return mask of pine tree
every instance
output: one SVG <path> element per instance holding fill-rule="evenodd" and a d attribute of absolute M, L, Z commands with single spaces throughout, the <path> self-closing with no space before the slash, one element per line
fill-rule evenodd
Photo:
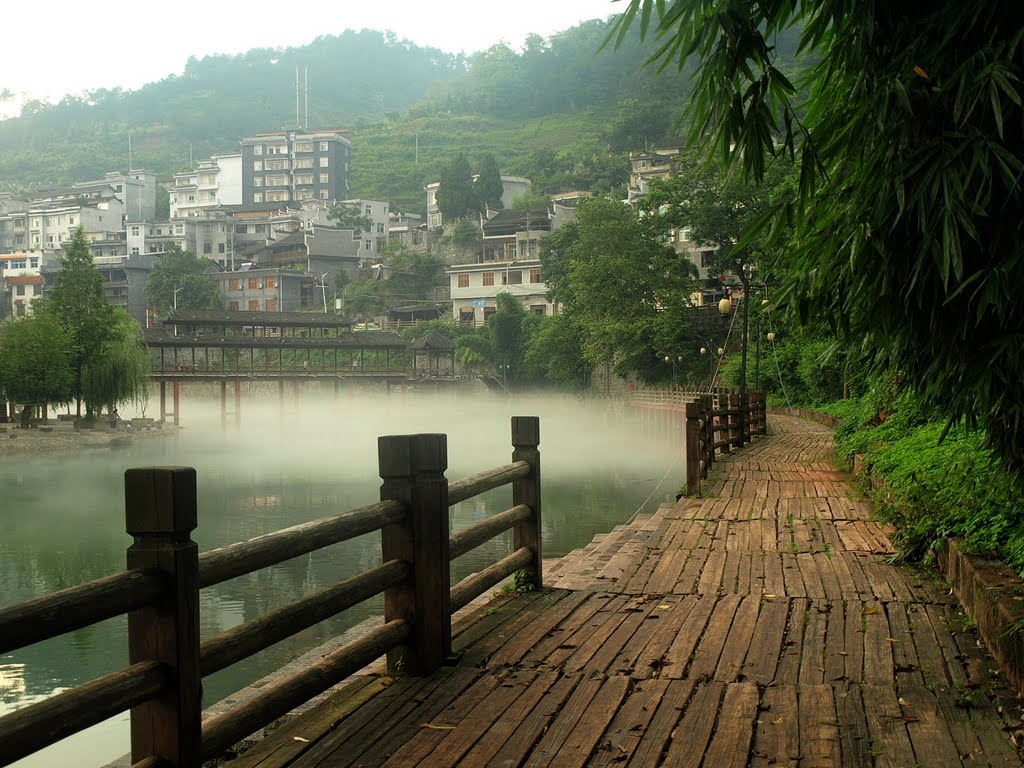
<path fill-rule="evenodd" d="M 76 415 L 81 418 L 81 406 L 85 387 L 83 373 L 88 362 L 99 353 L 110 332 L 112 311 L 104 296 L 102 275 L 94 268 L 92 255 L 83 229 L 79 226 L 60 261 L 61 268 L 56 277 L 43 311 L 49 312 L 69 336 L 72 374 L 71 395 L 76 400 Z"/>
<path fill-rule="evenodd" d="M 493 154 L 486 154 L 482 160 L 479 174 L 474 183 L 474 189 L 481 213 L 488 207 L 497 210 L 502 209 L 503 186 L 499 169 Z"/>

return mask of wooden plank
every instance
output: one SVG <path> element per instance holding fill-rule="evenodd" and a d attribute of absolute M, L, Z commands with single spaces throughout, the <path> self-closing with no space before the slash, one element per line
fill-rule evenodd
<path fill-rule="evenodd" d="M 921 686 L 910 686 L 901 690 L 899 699 L 910 740 L 920 763 L 926 762 L 930 765 L 956 765 L 961 758 L 961 754 L 947 725 L 934 695 Z"/>
<path fill-rule="evenodd" d="M 784 595 L 791 597 L 798 597 L 805 596 L 809 597 L 798 567 L 796 556 L 791 552 L 787 551 L 780 553 L 782 564 L 782 570 L 785 584 L 784 591 Z"/>
<path fill-rule="evenodd" d="M 950 684 L 950 680 L 944 659 L 925 609 L 924 605 L 912 605 L 907 607 L 907 613 L 918 660 L 923 677 L 925 685 L 940 686 L 946 686 Z"/>
<path fill-rule="evenodd" d="M 547 670 L 539 673 L 530 685 L 502 712 L 500 717 L 495 718 L 468 753 L 460 760 L 459 765 L 463 768 L 486 768 L 494 763 L 494 756 L 535 711 L 540 711 L 540 704 L 558 680 L 565 680 L 557 670 Z M 569 685 L 564 685 L 567 697 Z M 546 704 L 551 705 L 550 699 Z M 551 698 L 557 699 L 557 695 Z"/>
<path fill-rule="evenodd" d="M 522 613 L 522 622 L 516 621 L 501 626 L 502 633 L 508 636 L 508 640 L 490 656 L 486 663 L 492 668 L 517 663 L 544 638 L 557 631 L 558 626 L 571 616 L 590 595 L 586 592 L 567 592 L 559 590 L 554 592 L 546 599 L 536 602 L 529 610 L 525 609 Z M 470 663 L 472 659 L 463 658 L 463 663 Z M 499 631 L 495 627 L 491 633 Z"/>
<path fill-rule="evenodd" d="M 675 639 L 664 656 L 661 672 L 661 676 L 673 678 L 682 678 L 686 672 L 697 644 L 703 634 L 718 600 L 715 595 L 704 595 L 699 598 L 691 611 L 687 614 L 683 623 L 679 628 Z"/>
<path fill-rule="evenodd" d="M 594 615 L 612 599 L 611 595 L 600 593 L 585 593 L 586 599 L 547 634 L 544 638 L 537 642 L 523 658 L 521 663 L 529 665 L 535 665 L 543 663 L 553 651 L 563 644 L 568 642 L 583 624 L 591 620 Z"/>
<path fill-rule="evenodd" d="M 589 659 L 585 665 L 591 673 L 598 672 L 612 674 L 620 670 L 609 670 L 625 647 L 632 642 L 634 637 L 642 628 L 651 623 L 650 616 L 660 614 L 658 606 L 663 604 L 659 598 L 634 607 L 629 607 L 623 620 L 611 635 Z M 580 659 L 575 655 L 567 661 L 564 669 L 569 672 Z M 629 674 L 630 670 L 625 670 L 625 674 Z"/>
<path fill-rule="evenodd" d="M 862 610 L 864 630 L 864 682 L 869 683 L 895 685 L 894 662 L 892 646 L 893 636 L 889 624 L 884 605 L 880 603 L 866 603 Z"/>
<path fill-rule="evenodd" d="M 629 599 L 625 596 L 610 596 L 596 613 L 554 648 L 550 652 L 542 661 L 545 666 L 559 667 L 566 663 L 570 658 L 578 653 L 587 658 L 597 650 L 594 637 L 605 638 L 612 633 L 621 621 L 623 615 L 617 612 L 626 606 Z"/>
<path fill-rule="evenodd" d="M 887 607 L 890 636 L 886 639 L 892 646 L 893 665 L 895 680 L 900 687 L 907 685 L 923 685 L 924 678 L 919 667 L 915 645 L 909 622 L 907 618 L 906 607 L 900 603 L 890 603 Z"/>
<path fill-rule="evenodd" d="M 828 604 L 829 616 L 825 643 L 824 664 L 824 682 L 830 683 L 847 679 L 847 666 L 846 662 L 847 650 L 846 617 L 845 602 L 836 602 Z"/>
<path fill-rule="evenodd" d="M 799 681 L 801 685 L 814 685 L 823 683 L 826 679 L 827 637 L 832 628 L 830 620 L 831 612 L 829 604 L 819 601 L 810 601 L 808 609 L 801 618 L 804 626 L 803 649 L 799 670 Z"/>
<path fill-rule="evenodd" d="M 706 565 L 710 550 L 697 548 L 690 551 L 683 569 L 673 590 L 677 594 L 698 594 L 699 582 Z"/>
<path fill-rule="evenodd" d="M 954 686 L 963 688 L 969 684 L 967 673 L 961 660 L 959 651 L 944 620 L 942 607 L 932 604 L 926 604 L 924 608 L 933 629 L 937 644 L 941 652 L 949 678 Z"/>
<path fill-rule="evenodd" d="M 682 597 L 672 596 L 662 598 L 646 622 L 643 628 L 620 654 L 612 666 L 615 671 L 630 674 L 636 679 L 644 679 L 657 677 L 665 662 L 665 657 L 669 648 L 678 637 L 687 617 L 701 598 L 691 595 Z"/>
<path fill-rule="evenodd" d="M 691 679 L 685 680 L 668 680 L 666 688 L 655 713 L 635 750 L 629 764 L 630 768 L 660 768 L 668 763 L 663 763 L 663 753 L 682 716 L 682 712 L 708 705 L 708 701 L 690 702 L 696 683 Z M 717 699 L 711 706 L 717 707 Z"/>
<path fill-rule="evenodd" d="M 796 685 L 779 685 L 765 689 L 762 697 L 761 712 L 757 722 L 751 759 L 751 768 L 773 768 L 777 766 L 796 766 L 800 756 L 799 721 L 798 712 L 797 689 Z"/>
<path fill-rule="evenodd" d="M 615 675 L 606 679 L 592 699 L 584 702 L 585 694 L 580 693 L 579 705 L 575 694 L 525 763 L 525 768 L 545 768 L 550 765 L 559 768 L 582 768 L 616 714 L 630 686 L 629 676 Z M 578 688 L 578 692 L 591 681 L 586 682 Z"/>
<path fill-rule="evenodd" d="M 786 630 L 789 608 L 789 601 L 781 600 L 771 600 L 763 603 L 750 642 L 750 650 L 743 666 L 743 678 L 762 685 L 768 685 L 774 680 L 779 663 Z"/>
<path fill-rule="evenodd" d="M 476 762 L 478 757 L 469 755 L 463 763 L 467 765 L 493 766 L 510 765 L 521 765 L 538 739 L 548 730 L 551 723 L 582 679 L 579 675 L 562 676 L 546 691 L 537 704 L 517 725 L 515 729 L 486 762 Z"/>
<path fill-rule="evenodd" d="M 725 552 L 721 550 L 712 550 L 698 580 L 697 594 L 718 594 L 719 589 L 725 564 Z"/>
<path fill-rule="evenodd" d="M 693 652 L 690 668 L 687 674 L 697 679 L 714 675 L 724 645 L 728 637 L 734 616 L 742 598 L 737 595 L 726 595 L 720 598 L 706 628 Z M 670 671 L 666 669 L 666 674 Z"/>
<path fill-rule="evenodd" d="M 800 768 L 838 768 L 841 764 L 841 752 L 839 730 L 832 687 L 828 685 L 800 686 L 799 699 Z"/>
<path fill-rule="evenodd" d="M 866 629 L 865 604 L 855 601 L 851 601 L 846 604 L 846 615 L 845 619 L 846 639 L 845 657 L 846 665 L 846 678 L 852 682 L 862 682 L 864 673 L 864 636 Z"/>
<path fill-rule="evenodd" d="M 717 681 L 710 681 L 698 685 L 694 691 L 681 720 L 673 733 L 663 760 L 656 763 L 644 763 L 644 765 L 671 766 L 675 768 L 699 768 L 704 758 L 712 735 L 726 685 Z"/>
<path fill-rule="evenodd" d="M 841 725 L 840 734 L 842 766 L 872 766 L 872 753 L 875 748 L 868 731 L 867 722 L 859 684 L 845 684 L 834 687 L 837 715 Z"/>
<path fill-rule="evenodd" d="M 742 597 L 724 641 L 718 663 L 714 673 L 715 679 L 727 682 L 738 681 L 755 633 L 761 601 L 759 597 L 746 596 Z M 764 649 L 758 649 L 759 655 Z"/>
<path fill-rule="evenodd" d="M 907 731 L 895 692 L 891 687 L 874 685 L 860 685 L 869 737 L 870 751 L 876 768 L 904 768 L 918 764 Z"/>
<path fill-rule="evenodd" d="M 774 682 L 778 684 L 797 684 L 799 680 L 799 672 L 803 649 L 803 642 L 805 631 L 805 616 L 810 604 L 805 598 L 797 598 L 790 601 L 789 615 L 781 654 L 775 674 Z"/>
<path fill-rule="evenodd" d="M 720 768 L 744 768 L 749 762 L 754 726 L 758 715 L 759 695 L 757 686 L 752 683 L 737 683 L 727 685 L 716 729 L 705 758 L 705 765 Z M 672 765 L 671 760 L 666 763 Z"/>
<path fill-rule="evenodd" d="M 808 553 L 798 553 L 795 558 L 806 591 L 805 593 L 811 600 L 824 600 L 826 597 L 826 593 L 821 581 L 816 564 L 816 556 Z"/>
<path fill-rule="evenodd" d="M 643 681 L 629 694 L 607 729 L 604 737 L 587 765 L 591 768 L 611 768 L 620 766 L 630 761 L 643 739 L 647 739 L 647 734 L 658 707 L 666 695 L 670 681 L 662 679 L 651 679 Z"/>

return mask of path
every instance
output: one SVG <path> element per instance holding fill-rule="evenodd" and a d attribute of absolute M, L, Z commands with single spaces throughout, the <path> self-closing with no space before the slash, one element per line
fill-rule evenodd
<path fill-rule="evenodd" d="M 781 415 L 769 421 L 773 434 L 717 464 L 715 496 L 664 506 L 654 517 L 615 530 L 561 561 L 548 575 L 550 589 L 498 602 L 458 625 L 459 663 L 424 679 L 357 679 L 341 694 L 240 760 L 237 765 L 344 766 L 705 766 L 1021 766 L 1010 739 L 1021 727 L 1020 704 L 984 654 L 954 601 L 928 573 L 885 564 L 890 545 L 884 527 L 869 520 L 870 504 L 856 501 L 846 479 L 831 463 L 832 434 L 823 427 Z"/>

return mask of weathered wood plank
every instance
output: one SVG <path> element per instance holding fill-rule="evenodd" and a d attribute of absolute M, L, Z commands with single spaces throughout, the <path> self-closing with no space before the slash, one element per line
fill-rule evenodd
<path fill-rule="evenodd" d="M 800 768 L 838 768 L 841 764 L 841 753 L 839 729 L 832 687 L 828 685 L 813 685 L 800 687 L 799 700 Z"/>
<path fill-rule="evenodd" d="M 796 766 L 800 757 L 800 746 L 797 689 L 796 685 L 780 685 L 765 689 L 762 697 L 761 712 L 757 721 L 750 765 L 754 768 L 773 768 L 777 766 Z"/>

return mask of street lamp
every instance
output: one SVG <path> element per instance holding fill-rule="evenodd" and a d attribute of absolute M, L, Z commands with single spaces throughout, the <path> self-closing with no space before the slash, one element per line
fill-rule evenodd
<path fill-rule="evenodd" d="M 671 373 L 672 383 L 675 384 L 676 374 L 676 362 L 681 363 L 683 359 L 682 355 L 677 355 L 675 358 L 670 355 L 665 355 L 663 359 L 665 363 L 671 363 Z"/>
<path fill-rule="evenodd" d="M 713 390 L 715 380 L 717 377 L 717 373 L 714 368 L 716 360 L 720 364 L 725 352 L 724 347 L 717 347 L 717 352 L 712 351 L 715 347 L 709 339 L 705 345 L 700 348 L 699 352 L 702 357 L 711 353 L 711 359 L 709 367 L 709 393 Z"/>

